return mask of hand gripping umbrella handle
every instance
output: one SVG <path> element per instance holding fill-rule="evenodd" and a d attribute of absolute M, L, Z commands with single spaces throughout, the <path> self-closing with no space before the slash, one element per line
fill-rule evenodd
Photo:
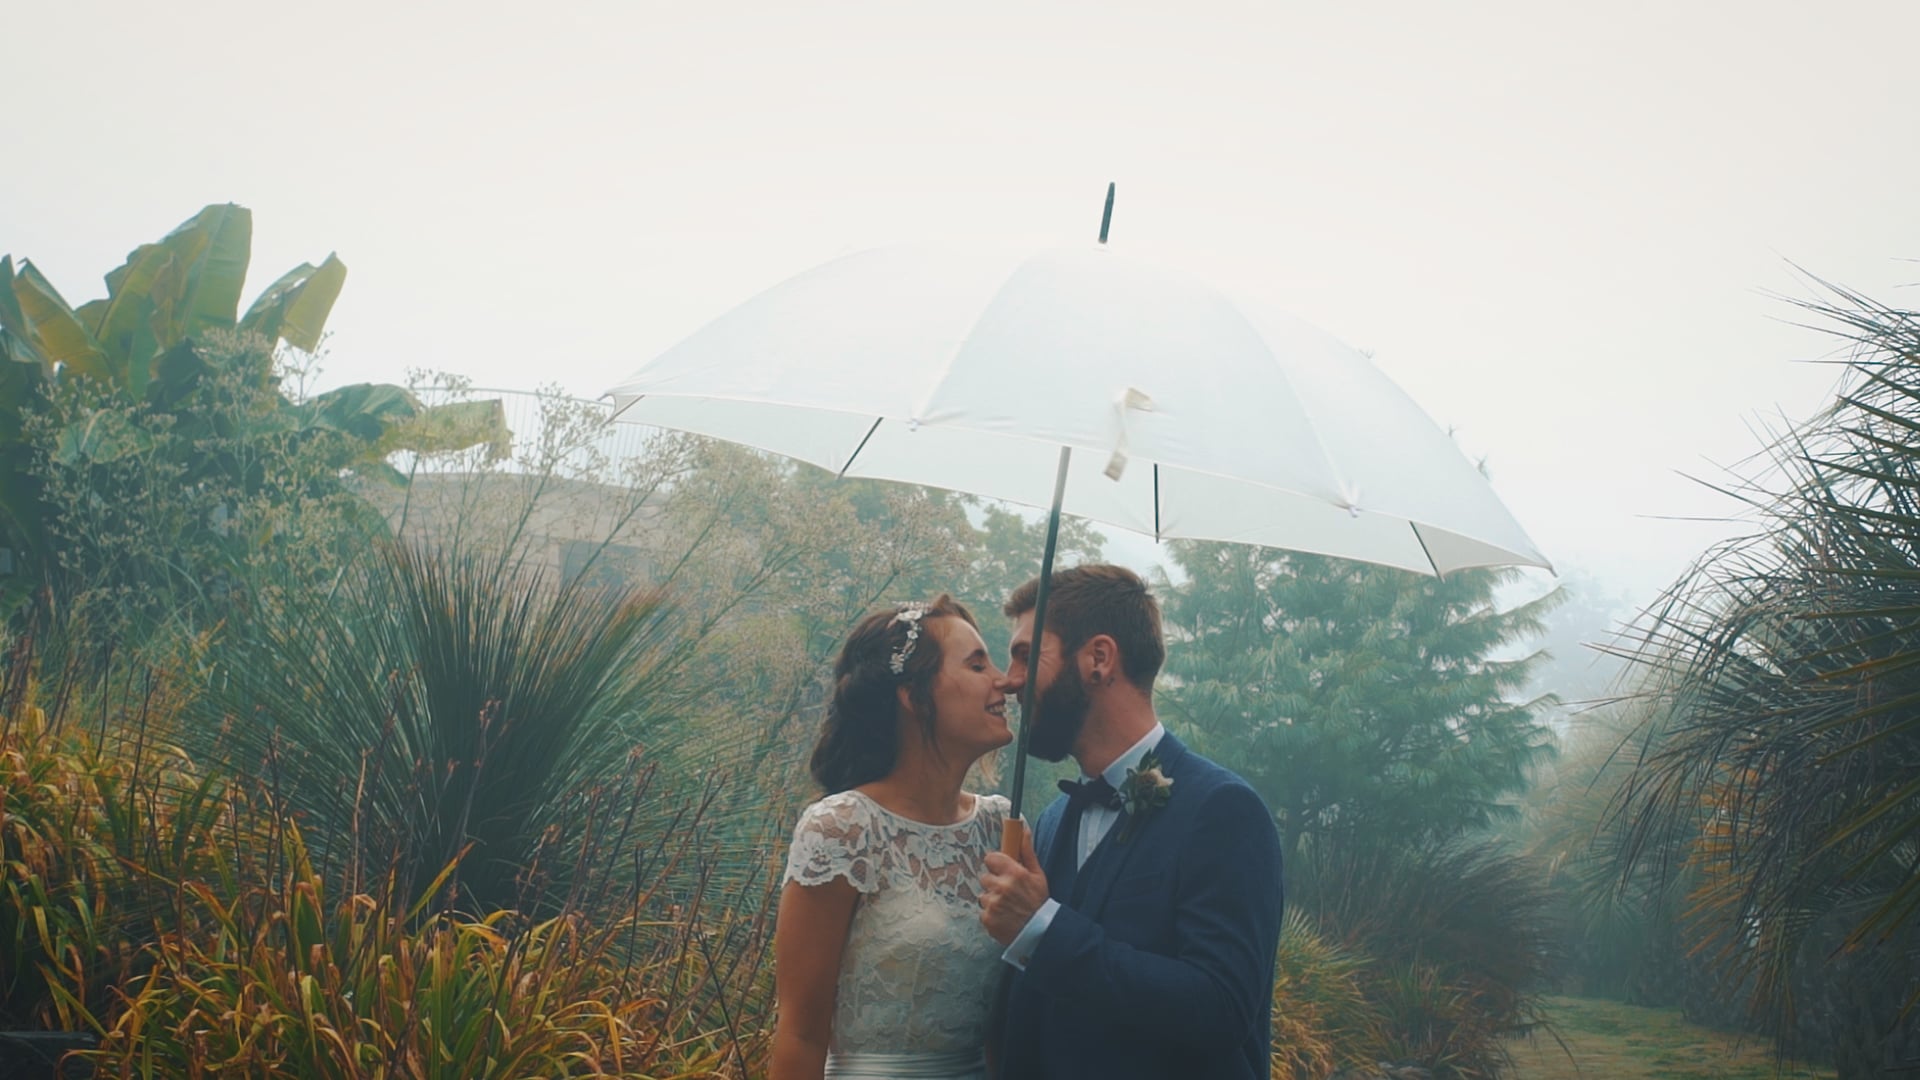
<path fill-rule="evenodd" d="M 1024 818 L 1009 816 L 1003 824 L 1003 833 L 1000 851 L 1018 862 L 1027 843 L 1028 831 Z"/>

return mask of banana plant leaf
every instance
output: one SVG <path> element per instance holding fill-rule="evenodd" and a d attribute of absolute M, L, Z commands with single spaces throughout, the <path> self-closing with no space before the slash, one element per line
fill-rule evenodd
<path fill-rule="evenodd" d="M 75 309 L 76 315 L 89 333 L 94 335 L 97 340 L 100 336 L 101 327 L 111 305 L 110 298 L 100 298 L 88 302 Z"/>
<path fill-rule="evenodd" d="M 182 337 L 192 336 L 210 329 L 232 329 L 236 324 L 241 294 L 250 259 L 251 235 L 251 211 L 230 203 L 209 206 L 160 242 L 165 246 L 176 244 L 176 238 L 191 245 L 193 257 L 186 260 L 185 288 L 176 319 Z"/>
<path fill-rule="evenodd" d="M 334 253 L 317 268 L 306 262 L 284 275 L 263 292 L 240 320 L 239 327 L 271 338 L 279 338 L 308 353 L 317 349 L 329 314 L 344 284 L 347 269 Z"/>
<path fill-rule="evenodd" d="M 30 261 L 23 260 L 10 282 L 15 303 L 8 312 L 19 311 L 21 326 L 7 328 L 30 343 L 47 363 L 63 363 L 76 372 L 104 379 L 111 378 L 107 359 L 72 309 Z"/>
<path fill-rule="evenodd" d="M 0 357 L 0 447 L 11 447 L 23 439 L 25 417 L 35 401 L 41 376 L 37 364 L 10 362 Z"/>
<path fill-rule="evenodd" d="M 115 388 L 129 400 L 175 416 L 175 431 L 191 433 L 209 421 L 194 413 L 193 396 L 212 362 L 200 345 L 207 330 L 235 328 L 250 257 L 251 213 L 232 203 L 207 206 L 157 242 L 141 245 L 106 276 L 107 296 L 74 309 L 31 263 L 0 255 L 0 546 L 24 548 L 31 563 L 45 563 L 49 555 L 43 494 L 32 473 L 32 449 L 24 444 L 23 422 L 57 366 Z M 310 427 L 332 428 L 349 437 L 339 450 L 342 467 L 391 472 L 377 446 L 393 427 L 418 416 L 421 406 L 401 387 L 346 387 L 304 407 L 285 400 L 249 422 L 302 437 Z M 344 283 L 346 268 L 332 253 L 319 267 L 303 265 L 274 283 L 248 310 L 245 328 L 310 352 L 317 348 L 328 317 Z M 66 465 L 120 460 L 151 447 L 151 437 L 95 422 L 61 430 L 46 451 Z M 270 361 L 243 373 L 258 386 L 271 380 Z"/>
<path fill-rule="evenodd" d="M 179 312 L 188 288 L 188 268 L 204 238 L 194 234 L 181 237 L 177 232 L 165 242 L 144 245 L 129 254 L 127 262 L 108 275 L 109 297 L 82 306 L 82 323 L 89 326 L 117 372 L 117 382 L 133 396 L 141 396 L 151 377 L 155 356 L 183 338 Z"/>
<path fill-rule="evenodd" d="M 339 388 L 317 396 L 298 407 L 300 417 L 306 425 L 328 428 L 347 434 L 367 443 L 377 443 L 392 424 L 406 421 L 419 412 L 419 404 L 406 389 L 388 384 L 359 383 Z"/>
<path fill-rule="evenodd" d="M 25 315 L 14 292 L 14 268 L 11 256 L 0 256 L 0 361 L 8 361 L 37 368 L 45 366 L 46 362 L 39 352 L 28 332 Z M 13 408 L 17 399 L 6 397 L 7 406 Z"/>
<path fill-rule="evenodd" d="M 511 432 L 507 425 L 502 402 L 497 399 L 449 403 L 421 409 L 415 416 L 390 426 L 375 448 L 382 456 L 401 451 L 422 454 L 459 451 L 476 446 L 487 446 L 488 461 L 503 460 L 511 451 Z"/>

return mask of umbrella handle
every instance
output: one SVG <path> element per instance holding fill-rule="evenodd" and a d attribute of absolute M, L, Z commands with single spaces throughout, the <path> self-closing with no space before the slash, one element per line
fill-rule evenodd
<path fill-rule="evenodd" d="M 1018 862 L 1028 842 L 1028 829 L 1023 817 L 1008 817 L 1003 824 L 1003 832 L 1000 851 Z"/>

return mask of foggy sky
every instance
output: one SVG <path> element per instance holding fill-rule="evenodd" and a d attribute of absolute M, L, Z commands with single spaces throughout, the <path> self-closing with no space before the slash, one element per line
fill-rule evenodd
<path fill-rule="evenodd" d="M 1092 238 L 1107 180 L 1119 182 L 1113 244 L 1265 297 L 1363 348 L 1492 472 L 1496 488 L 1549 556 L 1640 594 L 1660 587 L 1727 526 L 1665 519 L 1724 515 L 1731 504 L 1677 473 L 1709 474 L 1753 451 L 1756 415 L 1812 413 L 1834 386 L 1828 339 L 1788 324 L 1797 312 L 1766 294 L 1813 295 L 1791 266 L 1909 305 L 1920 247 L 1920 71 L 1908 54 L 1920 31 L 1920 3 L 1185 3 L 336 3 L 319 6 L 68 1 L 9 5 L 0 22 L 12 97 L 0 194 L 0 251 L 33 258 L 75 305 L 104 293 L 101 275 L 209 202 L 236 200 L 256 212 L 252 295 L 291 265 L 338 251 L 349 267 L 323 383 L 403 379 L 412 366 L 457 371 L 486 386 L 595 394 L 739 299 L 836 254 L 903 240 L 988 234 L 1051 243 Z"/>

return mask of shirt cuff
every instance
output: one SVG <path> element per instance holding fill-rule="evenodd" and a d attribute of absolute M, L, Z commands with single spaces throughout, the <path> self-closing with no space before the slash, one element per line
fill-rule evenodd
<path fill-rule="evenodd" d="M 1033 953 L 1061 905 L 1056 899 L 1048 898 L 1030 918 L 1028 922 L 1003 952 L 1002 959 L 1016 968 L 1024 971 Z"/>

